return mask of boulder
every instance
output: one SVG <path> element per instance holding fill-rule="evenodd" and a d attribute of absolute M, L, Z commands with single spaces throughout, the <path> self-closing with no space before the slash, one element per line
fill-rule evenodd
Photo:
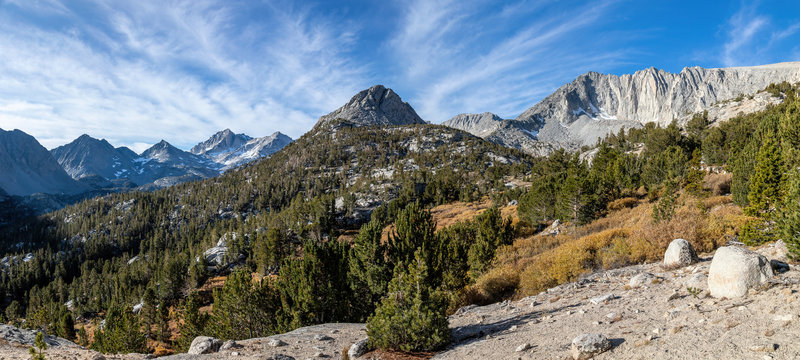
<path fill-rule="evenodd" d="M 356 359 L 361 356 L 367 353 L 369 350 L 367 343 L 369 338 L 364 338 L 352 344 L 348 350 L 348 355 L 349 359 Z"/>
<path fill-rule="evenodd" d="M 585 360 L 593 357 L 610 349 L 611 347 L 611 343 L 607 337 L 601 334 L 581 334 L 572 341 L 571 353 L 574 360 Z"/>
<path fill-rule="evenodd" d="M 233 349 L 243 347 L 236 342 L 237 341 L 231 340 L 227 340 L 221 345 L 219 349 L 220 351 Z"/>
<path fill-rule="evenodd" d="M 222 344 L 221 340 L 215 338 L 204 336 L 198 336 L 193 340 L 187 353 L 192 355 L 207 354 L 217 352 L 220 348 Z"/>
<path fill-rule="evenodd" d="M 629 283 L 629 287 L 633 288 L 637 288 L 651 284 L 656 278 L 654 274 L 648 273 L 640 273 L 630 279 Z"/>
<path fill-rule="evenodd" d="M 684 239 L 674 239 L 669 245 L 665 253 L 663 264 L 666 267 L 684 267 L 700 260 L 698 257 L 690 243 Z"/>
<path fill-rule="evenodd" d="M 711 263 L 708 279 L 708 285 L 711 295 L 715 297 L 735 298 L 745 296 L 750 288 L 759 286 L 767 282 L 774 274 L 769 262 L 764 256 L 740 247 L 721 247 L 715 253 Z"/>

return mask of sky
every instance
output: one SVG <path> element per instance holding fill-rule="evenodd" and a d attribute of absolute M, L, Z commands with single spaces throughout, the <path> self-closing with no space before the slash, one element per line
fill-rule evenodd
<path fill-rule="evenodd" d="M 20 129 L 37 138 L 48 149 L 68 143 L 84 133 L 139 152 L 163 139 L 185 150 L 225 128 L 259 138 L 279 131 L 297 139 L 314 125 L 317 119 L 341 106 L 357 92 L 379 83 L 392 88 L 428 122 L 440 123 L 460 113 L 492 112 L 512 119 L 576 76 L 589 71 L 624 75 L 650 66 L 676 73 L 689 66 L 718 67 L 755 65 L 800 60 L 800 1 L 563 1 L 414 0 L 392 1 L 355 1 L 121 0 L 0 0 L 0 129 Z"/>

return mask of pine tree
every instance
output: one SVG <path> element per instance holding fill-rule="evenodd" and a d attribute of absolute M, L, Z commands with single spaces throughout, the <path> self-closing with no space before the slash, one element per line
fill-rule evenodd
<path fill-rule="evenodd" d="M 218 338 L 237 340 L 272 335 L 276 330 L 276 316 L 278 301 L 276 292 L 267 281 L 254 283 L 250 272 L 245 269 L 238 269 L 231 273 L 222 288 L 215 290 L 213 314 L 207 324 Z M 187 317 L 195 331 L 200 331 L 205 321 L 201 315 L 195 315 L 196 311 L 192 309 L 188 309 Z M 196 304 L 186 304 L 194 307 Z M 187 341 L 192 342 L 187 337 Z"/>
<path fill-rule="evenodd" d="M 81 325 L 77 333 L 77 344 L 84 347 L 88 346 L 89 342 L 88 341 L 88 336 L 84 326 L 82 325 Z"/>
<path fill-rule="evenodd" d="M 157 305 L 156 300 L 155 292 L 152 288 L 148 288 L 145 292 L 142 301 L 142 307 L 139 314 L 142 323 L 145 336 L 150 337 L 152 336 L 152 327 L 156 322 Z"/>
<path fill-rule="evenodd" d="M 386 292 L 392 273 L 392 269 L 387 261 L 387 246 L 381 240 L 383 230 L 382 221 L 374 219 L 361 228 L 350 251 L 348 270 L 348 280 L 355 297 L 354 304 L 358 309 L 357 317 L 362 320 L 372 313 L 380 300 Z"/>
<path fill-rule="evenodd" d="M 777 223 L 778 227 L 778 233 L 782 238 L 786 245 L 790 256 L 795 259 L 800 259 L 800 172 L 796 169 L 789 172 L 787 181 L 785 199 L 781 208 L 780 217 Z"/>
<path fill-rule="evenodd" d="M 687 181 L 686 190 L 690 193 L 696 196 L 701 197 L 705 196 L 706 192 L 704 188 L 705 171 L 702 170 L 701 165 L 702 153 L 699 148 L 694 150 L 689 165 L 689 170 L 687 176 Z"/>
<path fill-rule="evenodd" d="M 180 350 L 187 351 L 195 337 L 202 335 L 206 332 L 206 328 L 209 320 L 209 316 L 200 312 L 200 299 L 199 295 L 196 291 L 192 291 L 188 295 L 183 309 L 178 316 L 177 322 L 179 326 L 180 337 L 178 338 L 177 345 Z"/>
<path fill-rule="evenodd" d="M 768 135 L 760 149 L 756 158 L 756 163 L 753 175 L 750 181 L 748 197 L 749 206 L 745 208 L 745 213 L 752 216 L 760 216 L 769 218 L 770 214 L 775 210 L 775 206 L 780 202 L 780 186 L 783 166 L 782 165 L 779 151 L 772 137 Z"/>
<path fill-rule="evenodd" d="M 59 324 L 59 330 L 60 336 L 66 339 L 71 341 L 75 341 L 75 327 L 74 320 L 71 314 L 68 312 L 63 315 Z"/>
<path fill-rule="evenodd" d="M 169 307 L 166 302 L 162 300 L 159 304 L 156 313 L 157 339 L 162 342 L 168 342 L 172 334 L 169 329 L 169 322 L 170 316 L 169 311 Z"/>
<path fill-rule="evenodd" d="M 370 346 L 379 348 L 406 351 L 430 351 L 438 349 L 446 345 L 450 339 L 450 333 L 446 311 L 447 306 L 445 298 L 442 293 L 434 289 L 431 283 L 425 258 L 424 250 L 415 251 L 414 259 L 406 270 L 402 265 L 397 266 L 395 275 L 389 285 L 389 291 L 375 312 L 367 321 L 366 327 Z"/>
<path fill-rule="evenodd" d="M 34 347 L 29 348 L 29 353 L 31 354 L 32 360 L 45 360 L 44 352 L 48 347 L 44 340 L 44 333 L 40 331 L 36 335 L 35 341 L 34 343 Z"/>
<path fill-rule="evenodd" d="M 488 209 L 477 218 L 478 230 L 476 241 L 469 249 L 468 260 L 470 266 L 469 273 L 470 278 L 474 281 L 486 271 L 494 257 L 496 249 L 500 246 L 510 244 L 513 237 L 513 231 L 510 220 L 503 220 L 500 211 L 495 207 Z"/>

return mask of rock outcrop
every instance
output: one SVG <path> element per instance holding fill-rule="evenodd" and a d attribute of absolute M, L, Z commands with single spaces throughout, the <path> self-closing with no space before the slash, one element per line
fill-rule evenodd
<path fill-rule="evenodd" d="M 198 336 L 193 340 L 187 353 L 191 355 L 196 355 L 213 353 L 218 351 L 222 345 L 222 341 L 218 339 L 206 336 Z"/>
<path fill-rule="evenodd" d="M 364 90 L 353 96 L 349 102 L 335 111 L 321 117 L 315 127 L 318 127 L 333 123 L 339 120 L 344 120 L 356 126 L 377 126 L 423 124 L 425 123 L 408 103 L 404 102 L 393 90 L 386 88 L 382 85 L 376 85 L 368 89 Z"/>
<path fill-rule="evenodd" d="M 601 334 L 583 334 L 573 339 L 571 347 L 571 353 L 574 360 L 586 360 L 591 358 L 598 354 L 606 351 L 611 348 L 611 343 L 607 337 Z"/>
<path fill-rule="evenodd" d="M 679 74 L 651 68 L 620 76 L 589 72 L 564 85 L 513 120 L 487 121 L 481 115 L 459 115 L 444 124 L 467 131 L 502 145 L 517 148 L 538 156 L 558 148 L 577 150 L 584 145 L 594 145 L 598 139 L 627 128 L 639 128 L 650 122 L 664 127 L 674 120 L 681 124 L 687 123 L 693 114 L 707 110 L 711 123 L 719 123 L 739 114 L 759 111 L 781 100 L 767 93 L 760 92 L 770 84 L 785 81 L 795 83 L 800 81 L 800 61 L 759 66 L 709 69 L 698 67 L 684 68 Z"/>
<path fill-rule="evenodd" d="M 497 130 L 502 123 L 503 119 L 493 113 L 485 112 L 486 113 L 474 114 L 460 114 L 444 122 L 443 125 L 468 132 L 479 137 L 485 138 Z"/>
<path fill-rule="evenodd" d="M 674 239 L 669 245 L 665 253 L 663 263 L 664 267 L 681 267 L 691 265 L 699 260 L 695 251 L 689 242 L 684 239 Z"/>
<path fill-rule="evenodd" d="M 540 102 L 518 116 L 517 120 L 538 125 L 538 137 L 541 141 L 570 148 L 593 144 L 598 138 L 624 127 L 637 127 L 652 122 L 664 127 L 675 119 L 680 123 L 688 121 L 694 113 L 701 112 L 717 103 L 761 91 L 771 83 L 786 81 L 793 83 L 800 81 L 800 62 L 758 66 L 708 69 L 699 67 L 684 68 L 680 73 L 672 73 L 662 70 L 651 68 L 620 76 L 590 72 L 580 76 L 570 83 L 563 86 Z"/>
<path fill-rule="evenodd" d="M 708 285 L 711 295 L 718 298 L 737 298 L 747 295 L 749 289 L 760 286 L 768 281 L 774 274 L 769 262 L 766 257 L 740 247 L 732 246 L 720 247 L 715 253 L 710 266 L 708 278 Z"/>

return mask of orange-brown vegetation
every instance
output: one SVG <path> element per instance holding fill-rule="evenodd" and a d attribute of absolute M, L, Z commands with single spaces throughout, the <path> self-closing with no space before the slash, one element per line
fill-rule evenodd
<path fill-rule="evenodd" d="M 496 301 L 515 293 L 517 297 L 531 295 L 560 284 L 576 280 L 582 275 L 601 269 L 609 269 L 638 263 L 660 261 L 667 246 L 675 238 L 685 238 L 700 252 L 708 252 L 725 243 L 749 218 L 742 213 L 741 208 L 733 204 L 730 196 L 717 196 L 701 200 L 683 193 L 678 199 L 678 205 L 671 220 L 655 223 L 652 218 L 652 203 L 634 198 L 624 198 L 615 202 L 614 210 L 604 217 L 582 226 L 567 226 L 566 230 L 557 235 L 541 234 L 517 238 L 514 244 L 499 249 L 492 269 L 478 279 L 476 283 L 466 290 L 466 299 L 471 302 L 484 303 Z"/>

